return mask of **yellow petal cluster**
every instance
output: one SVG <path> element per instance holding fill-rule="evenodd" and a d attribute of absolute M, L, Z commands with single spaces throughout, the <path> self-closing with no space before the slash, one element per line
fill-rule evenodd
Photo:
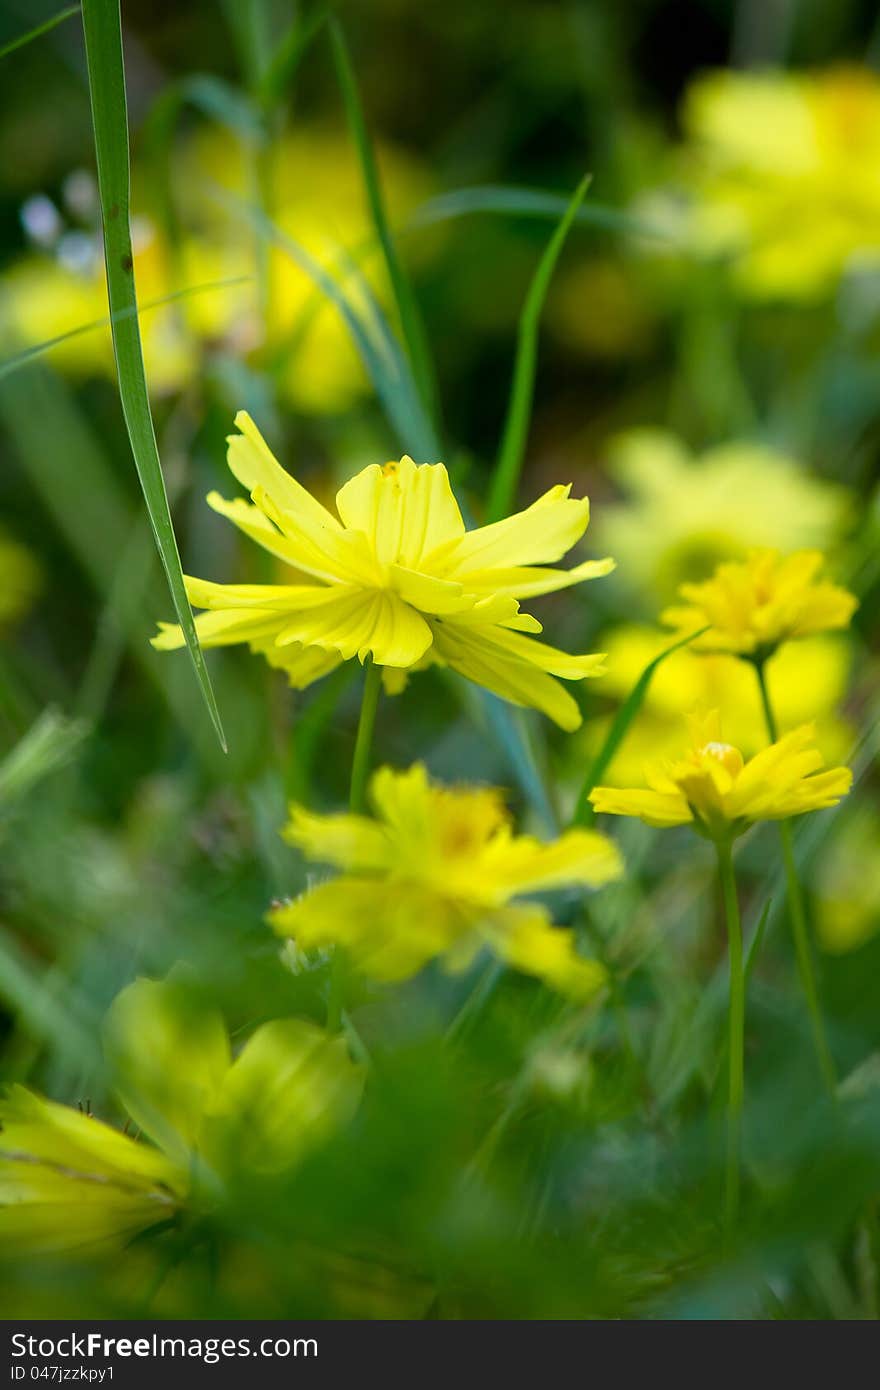
<path fill-rule="evenodd" d="M 260 1026 L 234 1059 L 226 1026 L 218 1013 L 199 1004 L 174 977 L 162 982 L 139 980 L 117 995 L 105 1022 L 105 1050 L 120 1101 L 149 1142 L 142 1142 L 78 1110 L 52 1102 L 17 1085 L 0 1099 L 0 1239 L 12 1249 L 52 1252 L 116 1247 L 140 1231 L 172 1219 L 183 1205 L 215 1204 L 225 1185 L 242 1175 L 250 1178 L 289 1169 L 349 1116 L 359 1096 L 362 1077 L 345 1052 L 345 1043 L 298 1019 L 277 1020 Z"/>
<path fill-rule="evenodd" d="M 704 75 L 691 87 L 684 106 L 684 123 L 690 137 L 691 183 L 696 195 L 696 233 L 702 245 L 731 255 L 740 287 L 756 298 L 808 299 L 829 292 L 848 269 L 877 265 L 880 256 L 880 79 L 870 70 L 853 66 L 803 73 L 725 71 Z"/>
<path fill-rule="evenodd" d="M 385 767 L 374 774 L 369 788 L 373 815 L 317 815 L 294 805 L 284 836 L 309 858 L 346 871 L 269 914 L 274 929 L 305 949 L 333 945 L 345 947 L 357 969 L 371 978 L 388 982 L 410 977 L 436 957 L 451 971 L 466 968 L 485 945 L 517 969 L 536 976 L 573 998 L 589 999 L 604 982 L 602 966 L 577 954 L 572 932 L 555 928 L 545 907 L 535 902 L 519 902 L 520 896 L 563 886 L 597 887 L 621 876 L 620 854 L 607 838 L 592 831 L 572 830 L 550 844 L 515 834 L 498 790 L 432 785 L 422 764 L 402 773 Z"/>
<path fill-rule="evenodd" d="M 798 461 L 774 449 L 749 441 L 733 441 L 695 455 L 678 436 L 657 428 L 628 431 L 611 442 L 607 468 L 626 496 L 620 503 L 604 506 L 595 523 L 599 545 L 614 555 L 620 567 L 620 581 L 649 597 L 652 614 L 660 604 L 672 601 L 681 583 L 705 578 L 722 561 L 743 559 L 751 549 L 775 547 L 786 553 L 806 548 L 827 548 L 843 530 L 851 502 L 846 488 L 812 477 Z"/>
<path fill-rule="evenodd" d="M 823 759 L 814 745 L 814 726 L 804 724 L 746 761 L 735 746 L 724 742 L 717 711 L 703 717 L 690 719 L 691 747 L 680 759 L 661 762 L 645 768 L 647 789 L 618 789 L 606 786 L 595 787 L 589 798 L 597 812 L 635 817 L 652 826 L 664 827 L 689 824 L 712 839 L 730 839 L 742 833 L 754 822 L 782 819 L 835 805 L 849 790 L 853 775 L 845 766 L 823 770 Z"/>
<path fill-rule="evenodd" d="M 684 603 L 667 609 L 660 618 L 667 625 L 689 633 L 706 626 L 710 629 L 693 644 L 700 650 L 729 652 L 761 661 L 784 642 L 848 626 L 858 600 L 845 589 L 817 578 L 825 560 L 819 551 L 801 551 L 783 558 L 774 550 L 753 551 L 743 563 L 732 562 L 719 565 L 712 577 L 702 583 L 684 583 L 679 591 Z"/>
<path fill-rule="evenodd" d="M 466 530 L 443 464 L 417 466 L 410 458 L 365 468 L 338 490 L 334 515 L 278 464 L 250 417 L 242 411 L 235 417 L 239 433 L 229 438 L 228 463 L 233 474 L 250 493 L 251 503 L 208 495 L 209 505 L 294 571 L 285 585 L 223 585 L 187 577 L 187 592 L 192 603 L 207 610 L 196 620 L 199 637 L 205 647 L 245 642 L 287 673 L 292 685 L 300 689 L 353 657 L 403 672 L 434 660 L 515 704 L 537 708 L 567 730 L 579 727 L 579 706 L 555 679 L 578 680 L 602 671 L 602 655 L 572 656 L 534 639 L 542 624 L 520 609 L 520 599 L 552 592 L 610 572 L 612 560 L 586 561 L 568 571 L 551 568 L 582 536 L 589 522 L 589 501 L 570 499 L 570 487 L 555 486 L 520 514 L 476 530 Z M 183 645 L 179 626 L 163 624 L 153 646 L 165 650 Z"/>

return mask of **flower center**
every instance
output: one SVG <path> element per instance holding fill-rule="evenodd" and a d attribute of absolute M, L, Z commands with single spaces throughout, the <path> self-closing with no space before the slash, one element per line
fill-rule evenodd
<path fill-rule="evenodd" d="M 707 756 L 713 758 L 724 766 L 731 776 L 735 776 L 741 771 L 743 764 L 742 754 L 732 745 L 718 741 L 710 741 L 699 750 L 701 756 Z"/>

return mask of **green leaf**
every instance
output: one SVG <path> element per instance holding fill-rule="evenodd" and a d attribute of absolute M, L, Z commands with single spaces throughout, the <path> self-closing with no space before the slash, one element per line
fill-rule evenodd
<path fill-rule="evenodd" d="M 530 286 L 519 322 L 517 349 L 507 415 L 500 448 L 491 483 L 486 513 L 486 523 L 492 523 L 508 515 L 514 500 L 524 457 L 533 399 L 537 359 L 537 346 L 540 317 L 555 267 L 567 236 L 590 183 L 590 176 L 585 176 L 576 189 L 540 261 Z"/>
<path fill-rule="evenodd" d="M 349 127 L 361 168 L 371 217 L 385 259 L 410 364 L 424 410 L 431 417 L 436 407 L 436 386 L 428 343 L 418 306 L 410 284 L 399 258 L 385 208 L 374 152 L 367 128 L 354 72 L 341 26 L 336 18 L 331 18 L 328 25 L 334 63 Z"/>
<path fill-rule="evenodd" d="M 290 79 L 309 46 L 327 20 L 328 12 L 324 7 L 309 16 L 301 15 L 296 17 L 289 27 L 284 37 L 277 43 L 270 61 L 259 82 L 257 95 L 264 111 L 270 110 L 281 98 L 285 85 Z"/>
<path fill-rule="evenodd" d="M 412 215 L 407 225 L 411 230 L 471 215 L 486 214 L 521 216 L 543 220 L 555 220 L 564 214 L 568 205 L 565 197 L 545 191 L 521 187 L 497 185 L 478 185 L 437 195 L 423 204 Z M 573 220 L 577 224 L 675 244 L 675 238 L 668 230 L 621 211 L 591 202 L 577 210 Z"/>
<path fill-rule="evenodd" d="M 3 58 L 53 29 L 58 25 L 80 12 L 80 6 L 76 4 L 68 7 L 54 16 L 36 26 L 31 30 L 0 46 L 0 59 Z"/>
<path fill-rule="evenodd" d="M 204 700 L 222 747 L 226 747 L 221 721 L 187 597 L 153 428 L 138 324 L 129 216 L 130 184 L 127 111 L 119 0 L 84 0 L 82 10 L 104 240 L 108 293 L 121 402 L 131 445 L 150 519 L 178 619 L 186 641 Z M 135 311 L 126 317 L 115 317 L 126 309 Z"/>
<path fill-rule="evenodd" d="M 0 808 L 5 807 L 25 794 L 47 776 L 69 762 L 84 740 L 89 730 L 86 721 L 67 718 L 56 710 L 48 707 L 0 763 Z"/>
<path fill-rule="evenodd" d="M 618 712 L 607 735 L 602 747 L 593 762 L 581 789 L 572 821 L 572 825 L 588 825 L 592 823 L 594 812 L 589 800 L 590 793 L 604 775 L 642 704 L 656 670 L 669 656 L 688 645 L 709 629 L 705 627 L 675 642 L 665 649 L 646 666 L 626 700 Z"/>
<path fill-rule="evenodd" d="M 747 985 L 761 949 L 772 904 L 772 899 L 768 897 L 751 940 L 745 965 L 744 978 Z"/>

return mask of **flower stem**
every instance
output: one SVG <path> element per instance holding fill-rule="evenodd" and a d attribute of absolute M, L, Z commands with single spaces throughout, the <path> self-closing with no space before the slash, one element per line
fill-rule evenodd
<path fill-rule="evenodd" d="M 359 814 L 365 809 L 366 787 L 370 769 L 371 749 L 381 681 L 381 669 L 369 657 L 365 665 L 365 676 L 361 708 L 351 773 L 349 806 L 352 813 Z"/>
<path fill-rule="evenodd" d="M 828 1044 L 820 1004 L 806 917 L 804 899 L 795 862 L 791 824 L 783 819 L 779 824 L 787 891 L 789 914 L 799 974 L 809 1013 L 814 1046 L 821 1074 L 830 1093 L 834 1094 L 837 1081 L 835 1067 Z M 767 731 L 772 743 L 778 740 L 778 729 L 766 679 L 764 661 L 755 663 Z"/>
<path fill-rule="evenodd" d="M 745 982 L 744 978 L 742 933 L 730 842 L 719 841 L 716 845 L 721 886 L 727 924 L 730 970 L 728 1040 L 729 1075 L 725 1205 L 725 1233 L 729 1237 L 736 1219 L 739 1202 L 741 1131 L 744 1086 Z"/>
<path fill-rule="evenodd" d="M 349 804 L 351 813 L 362 814 L 366 803 L 366 790 L 370 769 L 372 743 L 381 682 L 381 668 L 368 657 L 366 662 L 361 707 L 351 772 Z M 346 978 L 347 976 L 345 951 L 337 945 L 332 958 L 327 1008 L 327 1030 L 336 1032 L 342 1025 Z"/>

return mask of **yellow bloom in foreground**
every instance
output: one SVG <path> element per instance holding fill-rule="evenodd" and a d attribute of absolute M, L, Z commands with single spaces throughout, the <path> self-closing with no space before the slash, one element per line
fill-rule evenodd
<path fill-rule="evenodd" d="M 277 1020 L 258 1027 L 234 1060 L 226 1027 L 219 1013 L 199 1005 L 174 978 L 158 983 L 141 979 L 121 992 L 111 1007 L 105 1030 L 105 1049 L 115 1077 L 117 1093 L 132 1119 L 152 1143 L 141 1142 L 80 1111 L 47 1100 L 17 1085 L 0 1100 L 0 1238 L 5 1248 L 50 1252 L 114 1249 L 141 1231 L 173 1219 L 180 1208 L 215 1206 L 226 1184 L 241 1176 L 250 1179 L 290 1169 L 350 1115 L 360 1093 L 360 1073 L 347 1056 L 343 1042 L 298 1019 Z"/>
<path fill-rule="evenodd" d="M 711 578 L 701 583 L 684 583 L 679 591 L 686 604 L 668 608 L 660 617 L 665 624 L 688 633 L 708 625 L 710 630 L 694 643 L 695 647 L 712 651 L 725 651 L 762 660 L 786 641 L 848 626 L 858 600 L 847 590 L 816 578 L 824 559 L 818 551 L 802 551 L 784 558 L 772 550 L 752 552 L 744 563 L 720 564 Z"/>
<path fill-rule="evenodd" d="M 626 502 L 604 507 L 596 522 L 599 544 L 614 554 L 620 567 L 620 580 L 650 596 L 652 614 L 659 604 L 672 601 L 681 582 L 705 579 L 719 562 L 744 558 L 751 549 L 775 547 L 787 552 L 805 548 L 827 548 L 840 533 L 846 521 L 850 498 L 845 488 L 811 477 L 797 461 L 766 446 L 738 440 L 694 456 L 678 437 L 659 429 L 632 430 L 612 441 L 608 470 L 628 495 Z"/>
<path fill-rule="evenodd" d="M 648 790 L 622 790 L 606 786 L 595 787 L 590 798 L 596 812 L 634 817 L 659 828 L 691 823 L 698 831 L 714 839 L 730 839 L 744 832 L 753 822 L 785 818 L 834 805 L 849 791 L 853 775 L 843 766 L 822 771 L 823 759 L 814 745 L 814 726 L 805 724 L 745 761 L 739 749 L 723 741 L 717 711 L 702 718 L 690 719 L 692 746 L 680 760 L 665 760 L 645 770 Z"/>
<path fill-rule="evenodd" d="M 422 765 L 400 773 L 384 767 L 373 776 L 369 791 L 375 816 L 317 815 L 295 806 L 284 835 L 308 857 L 348 871 L 269 914 L 274 929 L 306 949 L 334 944 L 346 948 L 356 968 L 373 979 L 392 981 L 410 977 L 437 957 L 453 972 L 467 967 L 486 945 L 509 964 L 580 1000 L 591 997 L 604 982 L 602 965 L 577 955 L 572 932 L 555 928 L 546 909 L 538 903 L 513 901 L 522 895 L 568 885 L 596 887 L 620 877 L 623 868 L 617 850 L 607 838 L 592 831 L 572 830 L 550 844 L 514 834 L 498 790 L 432 786 Z"/>
<path fill-rule="evenodd" d="M 301 689 L 352 657 L 404 672 L 432 661 L 447 666 L 515 704 L 538 708 L 568 731 L 582 723 L 578 705 L 553 677 L 576 681 L 602 671 L 602 655 L 572 656 L 533 639 L 542 624 L 519 609 L 519 599 L 552 592 L 611 571 L 612 560 L 587 561 L 567 571 L 550 568 L 581 538 L 589 522 L 589 501 L 569 498 L 570 487 L 555 486 L 523 512 L 494 524 L 467 532 L 443 464 L 417 466 L 410 458 L 365 468 L 337 492 L 335 516 L 279 465 L 247 413 L 239 412 L 235 423 L 241 432 L 229 438 L 228 464 L 235 477 L 249 490 L 253 504 L 209 494 L 208 503 L 294 571 L 288 585 L 223 585 L 187 577 L 187 592 L 194 605 L 210 610 L 197 619 L 198 636 L 206 647 L 245 642 L 287 673 L 292 685 Z M 179 627 L 163 623 L 153 645 L 164 651 L 184 645 Z"/>

